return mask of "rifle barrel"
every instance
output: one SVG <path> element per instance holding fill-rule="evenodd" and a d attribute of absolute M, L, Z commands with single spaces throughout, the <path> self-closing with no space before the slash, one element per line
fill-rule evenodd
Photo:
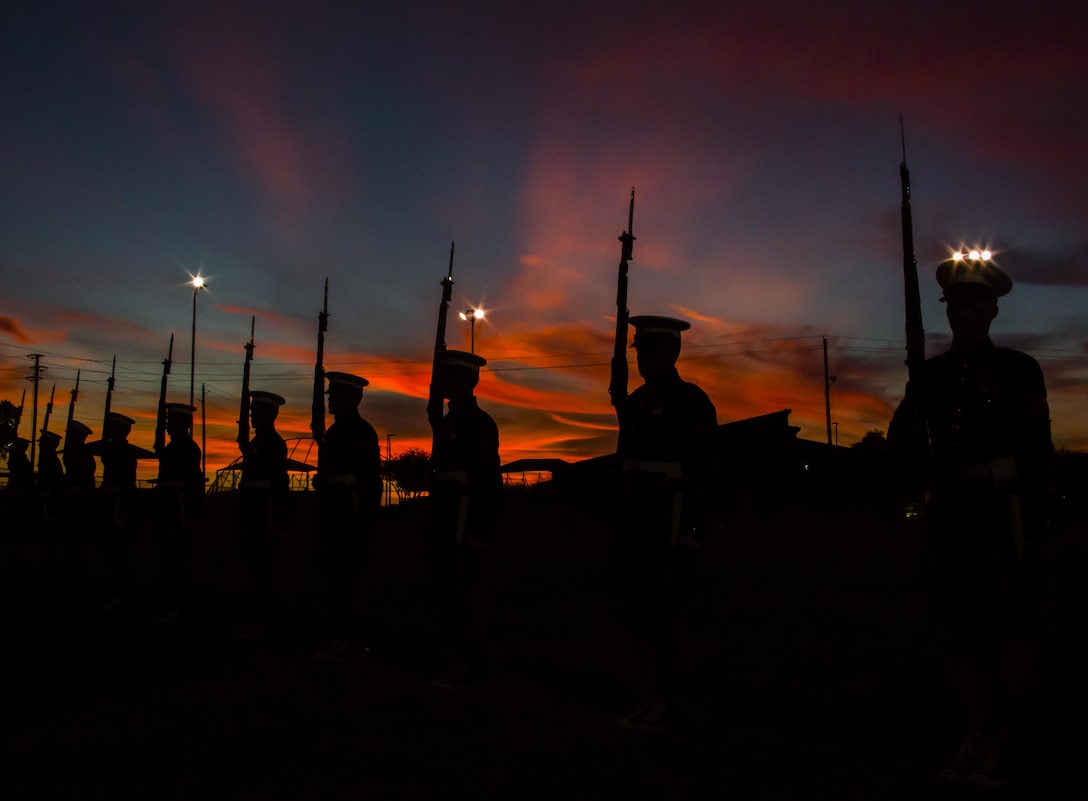
<path fill-rule="evenodd" d="M 325 406 L 324 395 L 325 373 L 323 366 L 324 335 L 328 327 L 328 278 L 326 277 L 324 287 L 323 308 L 319 315 L 319 319 L 312 395 L 311 418 L 311 431 L 313 439 L 320 444 L 323 439 L 325 431 Z"/>
<path fill-rule="evenodd" d="M 908 374 L 912 377 L 917 375 L 925 358 L 924 335 L 919 284 L 913 240 L 913 229 L 910 194 L 910 176 L 906 161 L 905 146 L 905 137 L 901 118 L 901 131 L 903 159 L 900 166 L 901 188 L 901 221 L 902 231 L 906 342 Z"/>
<path fill-rule="evenodd" d="M 628 296 L 629 263 L 633 258 L 633 218 L 635 195 L 635 187 L 631 191 L 627 230 L 620 235 L 621 247 L 621 257 L 618 268 L 616 304 L 617 308 L 614 344 L 614 351 L 611 362 L 609 393 L 613 407 L 619 410 L 626 401 L 629 372 L 627 360 L 627 342 L 629 318 Z"/>
<path fill-rule="evenodd" d="M 447 348 L 445 338 L 448 310 L 452 299 L 454 252 L 455 254 L 455 241 L 451 241 L 449 261 L 447 276 L 441 281 L 442 295 L 438 315 L 427 410 L 428 420 L 434 430 L 443 417 L 444 400 L 441 396 L 441 390 L 436 381 L 441 355 Z M 434 444 L 432 440 L 432 453 Z"/>
<path fill-rule="evenodd" d="M 249 443 L 250 437 L 250 384 L 251 364 L 255 345 L 254 341 L 255 327 L 255 316 L 251 316 L 251 334 L 249 342 L 244 346 L 245 351 L 238 423 L 238 434 L 237 441 L 240 448 L 244 452 Z"/>

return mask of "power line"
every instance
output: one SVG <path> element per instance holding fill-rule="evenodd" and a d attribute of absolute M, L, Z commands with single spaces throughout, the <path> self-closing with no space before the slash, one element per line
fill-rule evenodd
<path fill-rule="evenodd" d="M 808 352 L 820 349 L 821 335 L 801 335 L 697 344 L 685 343 L 681 361 L 708 360 Z M 487 371 L 495 373 L 585 369 L 607 366 L 610 354 L 601 350 L 580 353 L 516 354 L 493 359 L 493 366 Z M 404 377 L 428 374 L 431 360 L 372 360 L 341 359 L 328 362 L 328 366 L 364 369 L 372 377 Z M 143 385 L 157 386 L 161 377 L 157 369 L 162 362 L 142 361 L 126 361 L 118 364 L 117 381 L 125 387 L 138 392 Z M 110 372 L 104 360 L 43 351 L 41 355 L 61 362 L 49 366 L 58 374 L 65 370 L 79 370 L 103 377 L 89 380 L 91 384 L 106 380 Z M 901 353 L 904 345 L 898 340 L 867 337 L 834 336 L 839 343 L 830 347 L 835 350 L 862 353 Z M 267 382 L 306 381 L 312 377 L 312 364 L 301 362 L 276 362 L 276 371 L 262 372 L 260 379 Z M 214 361 L 201 363 L 201 373 L 204 381 L 229 380 L 240 374 L 239 361 Z M 1040 361 L 1067 361 L 1084 359 L 1085 352 L 1075 349 L 1045 348 L 1032 351 Z M 571 361 L 547 365 L 519 364 L 499 367 L 504 363 L 530 360 L 559 359 L 579 356 L 583 358 L 599 356 L 601 360 Z M 794 347 L 749 347 L 813 340 L 813 344 Z M 17 367 L 1 367 L 3 374 L 17 378 L 21 374 Z M 862 343 L 884 343 L 896 347 L 867 347 L 855 344 L 842 344 L 843 341 Z M 211 384 L 214 391 L 226 399 L 233 394 L 220 389 Z M 0 346 L 15 351 L 15 346 L 0 342 Z"/>

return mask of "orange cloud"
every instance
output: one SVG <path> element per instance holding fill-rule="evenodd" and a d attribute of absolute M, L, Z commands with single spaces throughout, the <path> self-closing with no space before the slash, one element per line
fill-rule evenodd
<path fill-rule="evenodd" d="M 612 425 L 575 420 L 569 417 L 565 417 L 558 414 L 552 414 L 550 416 L 554 421 L 562 425 L 573 427 L 613 432 L 618 432 L 618 423 Z"/>

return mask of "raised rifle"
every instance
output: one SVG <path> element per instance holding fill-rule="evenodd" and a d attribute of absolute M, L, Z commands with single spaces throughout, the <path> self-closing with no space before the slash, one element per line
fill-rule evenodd
<path fill-rule="evenodd" d="M 323 366 L 324 336 L 328 326 L 328 277 L 325 278 L 323 308 L 319 315 L 316 356 L 314 370 L 311 418 L 311 430 L 313 438 L 319 445 L 322 441 L 325 433 L 325 402 L 324 398 L 325 372 Z"/>
<path fill-rule="evenodd" d="M 77 376 L 75 386 L 71 391 L 71 398 L 68 410 L 64 437 L 66 446 L 67 446 L 71 429 L 74 419 L 74 414 L 76 403 L 78 399 L 80 378 L 81 371 L 77 369 Z"/>
<path fill-rule="evenodd" d="M 21 396 L 21 400 L 16 412 L 14 426 L 14 430 L 15 436 L 18 436 L 18 429 L 21 422 L 21 418 L 25 407 L 25 403 L 26 389 L 24 388 Z"/>
<path fill-rule="evenodd" d="M 245 353 L 238 424 L 238 431 L 237 442 L 241 451 L 245 453 L 250 440 L 250 377 L 254 346 L 255 316 L 251 316 L 251 334 L 249 342 L 244 346 Z"/>
<path fill-rule="evenodd" d="M 627 348 L 629 317 L 629 310 L 627 306 L 629 261 L 633 260 L 633 218 L 635 191 L 633 186 L 630 197 L 628 228 L 618 237 L 621 244 L 621 257 L 618 268 L 617 293 L 617 307 L 614 351 L 611 362 L 611 373 L 609 391 L 612 406 L 619 412 L 627 398 L 628 373 Z"/>
<path fill-rule="evenodd" d="M 436 380 L 441 355 L 446 349 L 445 335 L 447 315 L 452 296 L 453 276 L 453 267 L 455 243 L 451 241 L 448 271 L 447 276 L 441 281 L 442 291 L 442 297 L 439 309 L 427 409 L 428 420 L 432 428 L 432 433 L 437 433 L 437 427 L 443 418 L 444 401 L 441 390 Z M 432 456 L 434 441 L 432 438 Z"/>
<path fill-rule="evenodd" d="M 905 141 L 901 119 L 901 134 L 903 158 L 900 166 L 901 186 L 901 215 L 903 250 L 903 267 L 905 298 L 905 321 L 908 376 L 909 380 L 919 379 L 925 358 L 924 332 L 922 316 L 917 264 L 914 251 L 912 217 L 910 201 L 910 175 L 906 164 Z"/>
<path fill-rule="evenodd" d="M 47 432 L 54 405 L 55 393 L 55 384 L 53 384 L 49 401 L 48 401 L 43 422 L 41 433 L 45 433 Z"/>
<path fill-rule="evenodd" d="M 172 364 L 172 352 L 174 340 L 174 335 L 172 332 L 168 350 L 168 356 L 164 359 L 157 410 L 156 426 L 153 449 L 159 454 L 165 448 L 166 440 L 167 416 L 166 402 L 168 382 L 168 378 Z"/>
<path fill-rule="evenodd" d="M 905 324 L 908 377 L 908 394 L 911 398 L 912 419 L 908 421 L 910 428 L 908 450 L 911 475 L 908 480 L 910 493 L 918 502 L 924 499 L 925 476 L 929 455 L 928 427 L 919 402 L 922 396 L 922 376 L 925 359 L 924 333 L 917 266 L 913 242 L 913 230 L 910 200 L 910 177 L 906 162 L 905 138 L 901 116 L 901 136 L 903 159 L 900 166 L 901 186 L 901 213 L 905 307 Z"/>
<path fill-rule="evenodd" d="M 111 403 L 115 382 L 116 356 L 114 356 L 112 362 L 111 373 L 107 380 L 107 390 L 105 398 L 102 431 L 102 435 L 104 440 L 111 411 Z"/>

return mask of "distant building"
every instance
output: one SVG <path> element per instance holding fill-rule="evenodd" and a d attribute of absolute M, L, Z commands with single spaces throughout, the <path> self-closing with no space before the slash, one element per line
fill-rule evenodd
<path fill-rule="evenodd" d="M 888 461 L 880 455 L 798 438 L 800 428 L 789 423 L 790 408 L 720 425 L 717 431 L 718 472 L 721 491 L 719 497 L 724 512 L 771 513 L 786 503 L 882 502 L 891 498 Z M 594 495 L 606 490 L 615 458 L 614 453 L 573 463 L 555 476 L 563 491 Z"/>

